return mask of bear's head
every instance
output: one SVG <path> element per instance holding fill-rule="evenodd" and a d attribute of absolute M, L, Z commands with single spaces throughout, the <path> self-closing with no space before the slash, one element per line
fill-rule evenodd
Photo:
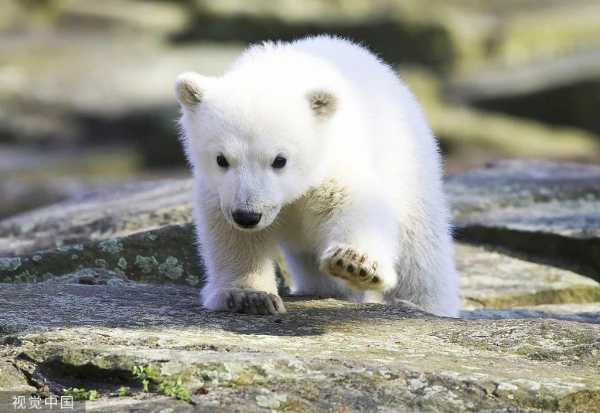
<path fill-rule="evenodd" d="M 175 85 L 175 93 L 182 109 L 181 125 L 183 144 L 188 158 L 205 194 L 218 196 L 222 213 L 230 223 L 240 230 L 255 231 L 268 227 L 275 221 L 282 208 L 298 199 L 324 178 L 329 144 L 327 134 L 339 110 L 337 95 L 324 88 L 312 88 L 308 85 L 268 83 L 247 77 L 237 78 L 233 75 L 215 78 L 189 72 L 178 76 Z"/>

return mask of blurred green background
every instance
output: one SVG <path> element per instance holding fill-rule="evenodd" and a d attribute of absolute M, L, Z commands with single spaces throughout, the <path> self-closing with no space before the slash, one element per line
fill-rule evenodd
<path fill-rule="evenodd" d="M 365 44 L 398 69 L 401 76 L 415 91 L 442 145 L 449 173 L 479 166 L 499 158 L 546 158 L 599 162 L 600 153 L 600 1 L 590 0 L 209 0 L 151 1 L 115 0 L 0 0 L 0 218 L 102 187 L 143 178 L 187 174 L 176 134 L 175 121 L 178 110 L 171 92 L 176 74 L 188 70 L 219 75 L 247 44 L 268 39 L 290 39 L 317 33 L 339 34 Z"/>

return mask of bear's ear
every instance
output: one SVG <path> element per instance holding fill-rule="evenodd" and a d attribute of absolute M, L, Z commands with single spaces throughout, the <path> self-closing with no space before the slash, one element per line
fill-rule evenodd
<path fill-rule="evenodd" d="M 207 86 L 215 80 L 211 78 L 203 76 L 194 72 L 185 72 L 178 76 L 175 82 L 175 94 L 178 101 L 182 107 L 193 107 L 199 104 L 202 100 Z"/>
<path fill-rule="evenodd" d="M 322 118 L 327 118 L 331 116 L 336 111 L 337 107 L 337 98 L 331 93 L 326 91 L 320 90 L 310 92 L 307 95 L 311 109 L 316 116 Z"/>

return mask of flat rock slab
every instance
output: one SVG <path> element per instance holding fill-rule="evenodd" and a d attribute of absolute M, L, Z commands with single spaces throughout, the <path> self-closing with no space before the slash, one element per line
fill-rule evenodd
<path fill-rule="evenodd" d="M 166 179 L 166 180 L 139 182 L 105 190 L 94 191 L 77 200 L 60 203 L 9 219 L 0 222 L 0 256 L 13 256 L 27 254 L 37 251 L 56 248 L 129 235 L 137 232 L 155 229 L 168 225 L 191 223 L 191 179 Z"/>
<path fill-rule="evenodd" d="M 531 306 L 517 307 L 513 307 L 504 309 L 482 308 L 470 310 L 463 310 L 461 313 L 461 318 L 470 320 L 517 319 L 550 319 L 576 321 L 586 323 L 600 324 L 600 301 L 595 303 L 575 304 L 547 304 Z"/>
<path fill-rule="evenodd" d="M 113 272 L 126 276 L 131 280 L 162 283 L 166 282 L 199 286 L 204 274 L 204 268 L 196 253 L 194 232 L 191 224 L 184 225 L 170 225 L 133 234 L 60 247 L 21 256 L 0 258 L 0 282 L 40 282 L 74 273 L 99 270 Z"/>
<path fill-rule="evenodd" d="M 294 411 L 367 411 L 421 410 L 454 412 L 471 411 L 600 411 L 600 325 L 560 320 L 486 320 L 468 321 L 433 317 L 409 307 L 388 307 L 380 305 L 360 305 L 335 300 L 287 299 L 288 315 L 263 317 L 205 312 L 198 307 L 196 289 L 178 286 L 159 286 L 134 283 L 127 285 L 83 285 L 50 283 L 1 285 L 0 293 L 1 362 L 17 367 L 12 379 L 16 384 L 4 384 L 1 390 L 16 391 L 23 376 L 31 385 L 59 393 L 65 387 L 83 387 L 100 391 L 101 401 L 88 403 L 89 407 L 116 402 L 107 396 L 123 385 L 131 386 L 134 399 L 124 399 L 122 403 L 136 403 L 142 388 L 131 373 L 134 366 L 145 366 L 153 372 L 154 393 L 159 393 L 160 383 L 180 383 L 190 394 L 195 411 L 267 411 L 271 409 Z M 151 411 L 142 404 L 139 411 Z"/>
<path fill-rule="evenodd" d="M 552 89 L 570 85 L 574 83 L 597 80 L 600 69 L 600 50 L 587 50 L 550 60 L 540 61 L 522 65 L 516 71 L 514 67 L 510 68 L 488 69 L 454 82 L 452 90 L 453 94 L 470 103 L 499 98 L 521 96 L 547 89 Z"/>
<path fill-rule="evenodd" d="M 499 308 L 548 304 L 575 303 L 587 303 L 600 302 L 600 283 L 589 278 L 570 271 L 546 265 L 538 264 L 513 257 L 482 247 L 458 244 L 456 250 L 458 270 L 461 276 L 461 292 L 465 308 L 492 307 Z"/>
<path fill-rule="evenodd" d="M 600 167 L 572 163 L 541 161 L 502 161 L 492 164 L 489 168 L 477 170 L 448 178 L 446 188 L 451 198 L 458 238 L 469 242 L 493 244 L 534 259 L 571 268 L 600 281 Z"/>
<path fill-rule="evenodd" d="M 125 184 L 115 190 L 98 190 L 77 201 L 65 202 L 0 222 L 0 282 L 37 282 L 78 272 L 102 270 L 120 274 L 137 281 L 177 283 L 200 287 L 204 271 L 195 251 L 195 239 L 191 219 L 191 181 L 186 178 Z M 511 247 L 529 259 L 528 251 L 538 248 L 538 253 L 530 256 L 580 265 L 594 259 L 589 254 L 594 245 L 596 226 L 588 223 L 600 201 L 600 169 L 576 164 L 537 162 L 515 162 L 500 162 L 496 166 L 449 178 L 447 187 L 451 195 L 460 238 L 470 241 L 481 241 L 505 247 Z M 581 303 L 599 300 L 598 284 L 571 272 L 546 265 L 538 265 L 500 253 L 459 245 L 457 259 L 463 278 L 463 293 L 467 307 L 504 307 L 542 304 Z M 555 207 L 557 215 L 573 202 L 581 207 L 569 211 L 568 219 L 559 220 L 549 212 Z M 541 213 L 548 213 L 552 226 L 534 218 Z M 571 249 L 584 256 L 584 260 L 575 262 L 571 255 L 565 256 Z M 84 282 L 95 282 L 94 278 L 84 277 Z M 549 244 L 543 237 L 553 237 Z"/>

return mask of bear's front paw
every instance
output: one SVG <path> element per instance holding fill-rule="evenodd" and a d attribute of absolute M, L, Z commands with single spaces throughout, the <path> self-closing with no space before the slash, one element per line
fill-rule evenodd
<path fill-rule="evenodd" d="M 241 313 L 266 315 L 285 314 L 286 310 L 282 300 L 278 295 L 250 289 L 233 288 L 220 291 L 204 303 L 205 307 L 212 310 L 217 310 Z"/>
<path fill-rule="evenodd" d="M 380 266 L 377 261 L 370 259 L 367 255 L 348 245 L 337 245 L 327 249 L 321 258 L 320 267 L 321 271 L 332 276 L 344 279 L 352 288 L 361 290 L 384 289 L 384 280 L 378 271 Z"/>

